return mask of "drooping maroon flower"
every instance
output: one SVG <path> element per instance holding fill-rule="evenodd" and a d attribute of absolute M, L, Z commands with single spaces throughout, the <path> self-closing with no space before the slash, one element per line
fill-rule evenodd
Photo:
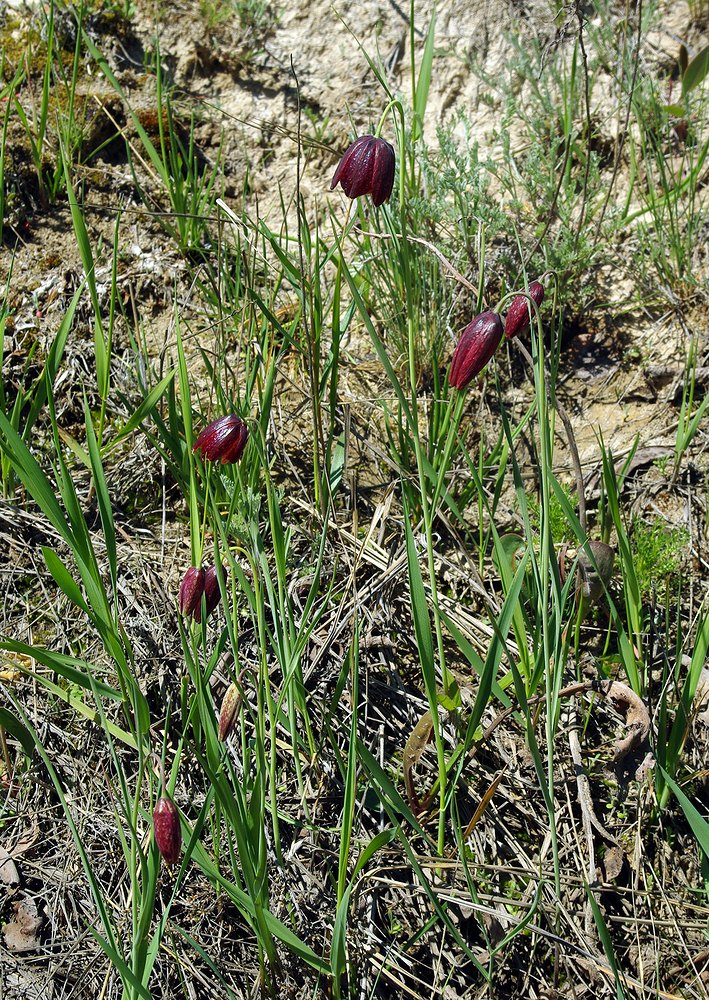
<path fill-rule="evenodd" d="M 204 586 L 203 591 L 205 599 L 206 613 L 207 618 L 214 611 L 219 602 L 220 596 L 219 582 L 215 566 L 210 566 L 204 572 Z M 200 601 L 193 611 L 193 618 L 197 623 L 201 623 L 201 616 L 202 606 Z"/>
<path fill-rule="evenodd" d="M 501 317 L 493 311 L 489 310 L 478 315 L 463 331 L 453 354 L 449 374 L 449 385 L 459 390 L 466 388 L 470 381 L 481 372 L 493 355 L 503 336 L 503 329 Z"/>
<path fill-rule="evenodd" d="M 347 197 L 353 199 L 365 194 L 371 194 L 374 205 L 379 206 L 389 199 L 393 188 L 396 158 L 394 148 L 384 139 L 370 135 L 366 135 L 356 139 L 349 147 L 341 159 L 331 182 L 331 190 L 339 183 Z"/>
<path fill-rule="evenodd" d="M 197 438 L 193 446 L 193 452 L 199 452 L 205 460 L 214 461 L 219 461 L 223 464 L 234 463 L 241 458 L 248 439 L 248 427 L 235 413 L 217 419 L 204 428 Z"/>
<path fill-rule="evenodd" d="M 204 593 L 205 585 L 205 573 L 203 569 L 195 567 L 190 567 L 186 573 L 179 588 L 178 601 L 179 610 L 181 615 L 186 616 L 193 614 L 196 608 L 200 607 L 202 594 Z"/>
<path fill-rule="evenodd" d="M 180 613 L 184 616 L 192 616 L 197 623 L 202 621 L 202 596 L 205 600 L 206 615 L 209 616 L 219 603 L 220 593 L 216 567 L 212 566 L 206 569 L 191 567 L 186 573 L 180 586 L 178 597 L 178 605 Z"/>
<path fill-rule="evenodd" d="M 179 814 L 172 800 L 166 796 L 161 796 L 156 804 L 153 814 L 153 826 L 155 841 L 162 856 L 169 865 L 175 864 L 179 859 L 181 848 L 181 832 Z"/>
<path fill-rule="evenodd" d="M 510 340 L 525 331 L 529 327 L 531 306 L 526 296 L 520 295 L 512 300 L 508 310 L 505 322 L 505 336 Z M 533 300 L 539 307 L 544 297 L 544 289 L 539 281 L 533 281 L 529 286 L 529 295 Z"/>

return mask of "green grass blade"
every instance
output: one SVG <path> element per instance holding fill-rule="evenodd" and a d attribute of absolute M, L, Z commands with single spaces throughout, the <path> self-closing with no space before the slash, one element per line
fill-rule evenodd
<path fill-rule="evenodd" d="M 414 105 L 413 109 L 414 113 L 411 138 L 415 143 L 422 135 L 426 108 L 428 100 L 432 71 L 432 66 L 434 55 L 434 48 L 436 13 L 434 8 L 429 26 L 418 76 L 415 86 Z"/>
<path fill-rule="evenodd" d="M 709 823 L 685 794 L 664 768 L 658 765 L 664 779 L 676 798 L 692 830 L 700 848 L 709 860 Z"/>
<path fill-rule="evenodd" d="M 437 703 L 437 687 L 433 639 L 428 607 L 418 554 L 410 524 L 408 509 L 404 500 L 404 519 L 408 570 L 414 628 L 420 663 L 429 704 L 434 707 Z"/>
<path fill-rule="evenodd" d="M 33 659 L 67 679 L 69 683 L 90 690 L 95 689 L 101 697 L 121 701 L 123 696 L 118 690 L 96 679 L 95 675 L 100 669 L 96 664 L 40 647 L 13 640 L 5 640 L 0 643 L 0 650 Z M 39 678 L 33 671 L 18 663 L 18 668 L 35 680 L 43 684 L 43 678 Z"/>
<path fill-rule="evenodd" d="M 20 480 L 56 530 L 72 549 L 75 549 L 75 540 L 71 529 L 51 487 L 47 478 L 26 444 L 11 425 L 6 416 L 0 410 L 0 448 L 8 457 Z"/>
<path fill-rule="evenodd" d="M 588 898 L 604 952 L 614 976 L 616 988 L 616 1000 L 627 1000 L 627 995 L 623 987 L 620 971 L 617 964 L 612 940 L 606 923 L 593 891 L 589 885 L 584 882 L 584 886 Z"/>
<path fill-rule="evenodd" d="M 58 587 L 69 599 L 74 604 L 87 614 L 90 618 L 94 618 L 79 587 L 71 574 L 59 556 L 47 546 L 43 546 L 42 551 L 47 567 Z"/>
<path fill-rule="evenodd" d="M 685 97 L 688 94 L 705 80 L 709 71 L 709 46 L 706 46 L 689 62 L 685 71 L 682 75 L 682 92 Z"/>
<path fill-rule="evenodd" d="M 129 419 L 120 427 L 115 432 L 106 450 L 111 450 L 137 429 L 148 418 L 175 378 L 175 372 L 173 368 L 148 394 L 143 400 Z"/>
<path fill-rule="evenodd" d="M 94 429 L 92 419 L 87 400 L 84 398 L 84 412 L 90 468 L 95 489 L 110 572 L 114 601 L 117 595 L 117 576 L 118 572 L 115 528 L 113 518 L 112 505 L 106 481 L 98 443 Z"/>
<path fill-rule="evenodd" d="M 23 723 L 12 713 L 7 709 L 0 705 L 0 728 L 3 728 L 20 743 L 27 757 L 30 759 L 34 751 L 34 740 L 31 733 Z"/>
<path fill-rule="evenodd" d="M 85 288 L 86 282 L 84 278 L 76 290 L 64 314 L 62 321 L 48 353 L 44 368 L 38 377 L 31 393 L 32 403 L 25 419 L 22 435 L 24 439 L 28 440 L 29 434 L 46 402 L 48 386 L 53 386 L 59 366 L 63 358 L 66 343 L 70 333 L 78 303 Z"/>

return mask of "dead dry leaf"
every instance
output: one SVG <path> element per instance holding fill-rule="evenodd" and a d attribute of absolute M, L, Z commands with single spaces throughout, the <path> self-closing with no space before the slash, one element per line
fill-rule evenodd
<path fill-rule="evenodd" d="M 0 882 L 8 887 L 13 887 L 19 885 L 20 881 L 18 870 L 11 856 L 1 844 L 0 847 Z"/>
<path fill-rule="evenodd" d="M 11 952 L 18 953 L 36 950 L 40 946 L 39 935 L 43 922 L 34 901 L 28 896 L 25 895 L 14 903 L 15 920 L 6 923 L 2 930 L 6 948 Z"/>
<path fill-rule="evenodd" d="M 649 713 L 643 701 L 631 688 L 619 681 L 612 681 L 603 683 L 602 688 L 605 695 L 625 718 L 627 733 L 626 737 L 616 740 L 614 748 L 614 758 L 616 762 L 621 760 L 632 750 L 638 747 L 649 736 L 651 725 Z"/>

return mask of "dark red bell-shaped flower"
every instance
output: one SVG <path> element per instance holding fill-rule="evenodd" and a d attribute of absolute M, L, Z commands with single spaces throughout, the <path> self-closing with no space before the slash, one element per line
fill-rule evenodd
<path fill-rule="evenodd" d="M 449 374 L 449 385 L 460 390 L 466 388 L 470 381 L 481 372 L 493 355 L 503 336 L 502 318 L 492 310 L 479 314 L 463 331 L 453 354 Z"/>
<path fill-rule="evenodd" d="M 505 322 L 505 336 L 509 339 L 513 338 L 523 332 L 529 327 L 531 306 L 526 296 L 520 295 L 513 299 L 508 310 Z M 539 281 L 533 281 L 529 286 L 529 295 L 533 300 L 539 307 L 544 297 L 544 289 Z"/>
<path fill-rule="evenodd" d="M 153 814 L 153 826 L 155 841 L 162 856 L 169 865 L 175 864 L 179 859 L 181 848 L 181 832 L 179 814 L 177 809 L 171 799 L 163 795 L 156 804 Z"/>
<path fill-rule="evenodd" d="M 393 188 L 396 158 L 394 148 L 384 139 L 370 135 L 366 135 L 356 139 L 349 147 L 341 159 L 331 182 L 331 190 L 339 183 L 347 197 L 353 199 L 365 194 L 371 194 L 374 205 L 379 206 L 389 199 Z"/>
<path fill-rule="evenodd" d="M 178 601 L 179 610 L 181 615 L 186 616 L 190 615 L 201 605 L 201 598 L 205 588 L 205 573 L 203 569 L 195 567 L 190 567 L 186 573 L 179 588 Z"/>
<path fill-rule="evenodd" d="M 241 458 L 248 439 L 248 427 L 235 413 L 217 419 L 204 428 L 195 441 L 192 452 L 199 452 L 205 460 L 214 461 L 219 461 L 223 464 L 234 463 Z"/>
<path fill-rule="evenodd" d="M 202 621 L 202 596 L 205 600 L 206 615 L 209 616 L 215 609 L 219 603 L 220 593 L 216 567 L 212 566 L 205 569 L 190 567 L 186 573 L 180 586 L 178 597 L 178 605 L 180 613 L 184 616 L 192 616 L 197 623 Z"/>
<path fill-rule="evenodd" d="M 220 595 L 219 583 L 216 568 L 215 566 L 210 566 L 204 572 L 204 591 L 206 614 L 207 618 L 213 612 L 219 603 Z M 202 606 L 200 601 L 193 611 L 193 617 L 196 622 L 201 622 L 201 614 Z"/>

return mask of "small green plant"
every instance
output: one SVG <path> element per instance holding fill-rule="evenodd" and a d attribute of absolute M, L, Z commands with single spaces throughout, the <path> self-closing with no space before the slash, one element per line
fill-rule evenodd
<path fill-rule="evenodd" d="M 680 527 L 668 527 L 664 520 L 658 519 L 649 522 L 636 516 L 632 522 L 631 540 L 635 570 L 641 594 L 647 598 L 654 589 L 664 588 L 665 583 L 678 573 L 682 564 L 683 554 L 690 537 L 687 529 Z"/>
<path fill-rule="evenodd" d="M 550 531 L 555 544 L 559 544 L 563 542 L 571 542 L 575 540 L 575 533 L 567 518 L 565 508 L 555 493 L 551 496 L 547 515 L 549 519 Z M 530 513 L 530 520 L 533 527 L 538 530 L 541 520 L 541 513 L 540 503 L 537 497 L 533 495 L 528 495 L 528 502 Z M 568 504 L 575 507 L 577 500 L 576 495 L 571 486 L 567 484 L 559 484 L 562 493 Z"/>

